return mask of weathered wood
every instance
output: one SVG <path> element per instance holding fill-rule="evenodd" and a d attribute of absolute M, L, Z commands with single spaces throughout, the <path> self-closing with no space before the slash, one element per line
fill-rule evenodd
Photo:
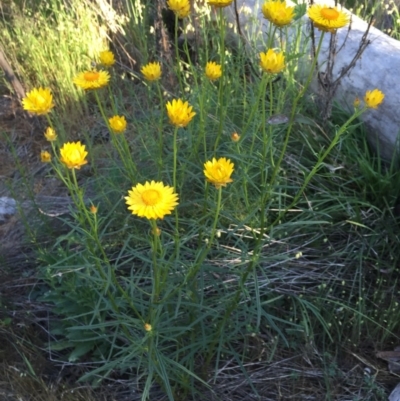
<path fill-rule="evenodd" d="M 25 97 L 25 91 L 22 85 L 16 76 L 11 66 L 8 62 L 3 49 L 0 44 L 0 66 L 3 70 L 5 74 L 5 77 L 7 80 L 12 86 L 17 96 L 20 100 Z"/>

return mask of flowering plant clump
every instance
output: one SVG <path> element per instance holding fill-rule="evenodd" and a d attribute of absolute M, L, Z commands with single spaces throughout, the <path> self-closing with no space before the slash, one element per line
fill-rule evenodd
<path fill-rule="evenodd" d="M 105 86 L 109 83 L 110 77 L 109 73 L 107 71 L 99 70 L 101 71 L 94 70 L 90 71 L 86 71 L 79 74 L 72 81 L 79 87 L 86 90 L 99 89 Z"/>
<path fill-rule="evenodd" d="M 101 64 L 107 67 L 110 67 L 114 65 L 115 63 L 115 57 L 113 53 L 113 52 L 107 50 L 105 51 L 100 52 L 99 56 Z"/>
<path fill-rule="evenodd" d="M 282 51 L 277 53 L 272 49 L 268 49 L 267 53 L 260 53 L 260 65 L 262 69 L 266 72 L 270 74 L 276 74 L 282 71 L 285 67 L 285 58 Z"/>
<path fill-rule="evenodd" d="M 57 139 L 57 135 L 55 131 L 52 127 L 48 127 L 45 132 L 44 135 L 47 141 L 52 142 L 56 140 Z"/>
<path fill-rule="evenodd" d="M 349 16 L 345 12 L 341 11 L 336 7 L 331 7 L 315 4 L 310 6 L 307 12 L 309 17 L 312 21 L 317 29 L 325 32 L 329 32 L 333 33 L 339 28 L 346 26 L 349 22 Z"/>
<path fill-rule="evenodd" d="M 161 76 L 162 71 L 161 70 L 161 66 L 159 62 L 152 62 L 154 63 L 149 63 L 142 67 L 141 71 L 146 80 L 150 81 L 154 81 L 158 80 Z"/>
<path fill-rule="evenodd" d="M 376 89 L 372 90 L 371 92 L 371 90 L 367 91 L 364 97 L 364 99 L 365 103 L 368 108 L 373 108 L 375 109 L 382 103 L 385 96 L 380 90 Z"/>
<path fill-rule="evenodd" d="M 230 160 L 223 157 L 217 160 L 218 159 L 213 158 L 212 161 L 207 161 L 204 165 L 204 173 L 206 180 L 212 184 L 218 189 L 234 181 L 230 177 L 234 170 L 234 164 Z"/>
<path fill-rule="evenodd" d="M 187 17 L 189 15 L 190 11 L 190 4 L 189 0 L 168 0 L 167 3 L 168 8 L 175 13 L 178 17 L 182 19 Z"/>
<path fill-rule="evenodd" d="M 209 0 L 207 1 L 208 5 L 218 7 L 216 8 L 221 8 L 226 7 L 232 4 L 233 0 Z"/>
<path fill-rule="evenodd" d="M 222 75 L 222 69 L 221 65 L 214 62 L 208 62 L 206 65 L 205 70 L 205 74 L 207 78 L 211 80 L 215 80 L 219 79 Z"/>
<path fill-rule="evenodd" d="M 128 195 L 125 199 L 129 210 L 135 215 L 149 219 L 163 219 L 165 215 L 170 214 L 178 203 L 178 196 L 172 187 L 166 186 L 161 182 L 150 181 L 143 184 L 138 184 L 130 190 L 128 191 Z"/>
<path fill-rule="evenodd" d="M 112 131 L 117 134 L 123 133 L 126 129 L 127 125 L 127 122 L 124 116 L 119 116 L 117 115 L 112 117 L 108 120 L 109 124 L 109 125 Z"/>
<path fill-rule="evenodd" d="M 192 106 L 190 106 L 188 102 L 184 102 L 180 99 L 173 99 L 172 102 L 168 102 L 166 105 L 168 116 L 170 120 L 171 124 L 172 124 L 178 127 L 185 127 L 189 124 L 192 119 L 196 114 L 196 113 L 192 111 Z"/>
<path fill-rule="evenodd" d="M 41 151 L 40 158 L 41 156 L 41 162 L 46 163 L 52 162 L 51 161 L 51 154 L 47 151 Z"/>
<path fill-rule="evenodd" d="M 262 6 L 262 12 L 265 18 L 278 27 L 282 27 L 291 23 L 294 17 L 294 7 L 288 6 L 286 5 L 285 1 L 276 0 L 278 1 L 269 1 L 265 2 Z"/>
<path fill-rule="evenodd" d="M 50 89 L 46 88 L 37 88 L 39 89 L 34 89 L 27 93 L 26 97 L 22 101 L 23 109 L 33 114 L 39 115 L 43 115 L 49 113 L 54 106 L 53 99 Z"/>
<path fill-rule="evenodd" d="M 88 153 L 85 149 L 85 145 L 82 145 L 80 141 L 76 142 L 66 142 L 60 150 L 60 157 L 61 155 L 60 161 L 64 164 L 70 169 L 80 169 L 83 165 L 87 164 L 86 157 Z"/>

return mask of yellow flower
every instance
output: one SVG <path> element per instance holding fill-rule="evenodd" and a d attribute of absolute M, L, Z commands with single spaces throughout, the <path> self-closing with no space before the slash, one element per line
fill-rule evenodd
<path fill-rule="evenodd" d="M 240 139 L 240 135 L 237 133 L 235 132 L 231 134 L 231 140 L 234 142 L 238 142 Z"/>
<path fill-rule="evenodd" d="M 281 72 L 285 67 L 285 58 L 282 52 L 276 53 L 274 50 L 270 49 L 265 53 L 260 52 L 260 65 L 262 69 L 266 72 L 271 74 L 275 74 Z"/>
<path fill-rule="evenodd" d="M 34 89 L 27 93 L 25 97 L 22 101 L 23 109 L 33 114 L 39 115 L 43 115 L 49 113 L 54 106 L 53 99 L 50 89 L 46 88 L 37 88 L 39 89 Z"/>
<path fill-rule="evenodd" d="M 152 328 L 151 324 L 147 323 L 144 324 L 144 329 L 149 332 L 150 330 L 151 332 Z"/>
<path fill-rule="evenodd" d="M 192 112 L 192 106 L 190 106 L 188 102 L 184 102 L 180 99 L 173 99 L 172 102 L 168 102 L 166 105 L 168 116 L 170 120 L 171 124 L 172 124 L 178 127 L 185 127 L 189 124 L 192 119 L 196 114 L 195 112 Z"/>
<path fill-rule="evenodd" d="M 48 127 L 45 132 L 44 135 L 47 141 L 53 142 L 54 141 L 57 139 L 57 135 L 54 129 L 50 127 Z"/>
<path fill-rule="evenodd" d="M 322 31 L 327 32 L 335 32 L 339 28 L 346 26 L 349 22 L 349 15 L 335 7 L 329 7 L 325 5 L 314 4 L 308 8 L 308 15 L 314 24 L 316 28 Z"/>
<path fill-rule="evenodd" d="M 265 18 L 277 26 L 282 27 L 291 23 L 294 17 L 294 7 L 287 6 L 285 1 L 276 0 L 278 1 L 269 1 L 265 2 L 262 6 L 262 12 Z"/>
<path fill-rule="evenodd" d="M 101 63 L 102 64 L 107 67 L 111 67 L 112 66 L 115 64 L 115 58 L 113 52 L 107 50 L 105 51 L 101 51 L 99 55 L 99 56 Z"/>
<path fill-rule="evenodd" d="M 90 207 L 90 211 L 92 214 L 96 214 L 98 210 L 98 206 L 97 208 L 96 206 L 92 204 Z"/>
<path fill-rule="evenodd" d="M 111 129 L 114 133 L 118 134 L 122 133 L 126 130 L 127 124 L 127 122 L 124 116 L 119 116 L 118 115 L 111 117 L 108 121 Z"/>
<path fill-rule="evenodd" d="M 165 215 L 170 214 L 176 205 L 178 205 L 178 195 L 173 192 L 174 190 L 172 187 L 166 186 L 161 182 L 150 181 L 143 184 L 138 184 L 130 190 L 128 191 L 128 195 L 125 199 L 128 206 L 128 210 L 131 210 L 132 214 L 149 219 L 156 219 L 158 218 L 163 219 Z"/>
<path fill-rule="evenodd" d="M 208 62 L 206 65 L 205 70 L 205 74 L 208 79 L 212 80 L 216 80 L 222 76 L 222 70 L 221 65 L 214 62 Z"/>
<path fill-rule="evenodd" d="M 218 8 L 226 7 L 230 5 L 233 1 L 234 0 L 209 0 L 207 1 L 208 5 L 217 7 Z"/>
<path fill-rule="evenodd" d="M 190 12 L 190 4 L 189 0 L 168 0 L 167 2 L 168 8 L 174 12 L 176 14 L 177 14 L 178 18 L 184 18 L 188 16 Z"/>
<path fill-rule="evenodd" d="M 161 66 L 159 62 L 152 62 L 154 63 L 149 63 L 141 68 L 141 71 L 147 81 L 154 81 L 158 80 L 161 76 Z"/>
<path fill-rule="evenodd" d="M 217 160 L 213 157 L 212 161 L 207 161 L 204 165 L 205 171 L 204 169 L 204 174 L 208 182 L 212 183 L 217 189 L 222 187 L 233 181 L 230 177 L 233 172 L 234 168 L 234 164 L 230 160 L 225 158 L 221 158 Z"/>
<path fill-rule="evenodd" d="M 380 90 L 376 89 L 367 91 L 364 97 L 364 100 L 368 108 L 373 108 L 375 109 L 382 103 L 385 96 Z"/>
<path fill-rule="evenodd" d="M 86 71 L 78 74 L 72 81 L 79 87 L 86 90 L 94 89 L 98 89 L 103 87 L 107 85 L 110 79 L 110 74 L 106 71 L 101 70 L 99 71 L 94 70 L 90 71 Z"/>
<path fill-rule="evenodd" d="M 66 142 L 60 150 L 61 162 L 66 165 L 70 169 L 80 169 L 81 166 L 87 164 L 87 160 L 85 159 L 88 153 L 85 149 L 85 145 L 82 145 L 80 141 L 76 142 Z"/>
<path fill-rule="evenodd" d="M 41 156 L 41 162 L 46 163 L 51 162 L 51 154 L 47 151 L 41 151 L 40 158 Z"/>

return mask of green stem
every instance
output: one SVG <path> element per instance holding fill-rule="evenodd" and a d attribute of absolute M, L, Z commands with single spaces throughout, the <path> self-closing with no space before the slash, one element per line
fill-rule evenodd
<path fill-rule="evenodd" d="M 177 68 L 177 75 L 181 93 L 184 93 L 181 70 L 180 60 L 178 44 L 178 34 L 179 20 L 178 15 L 179 14 L 175 13 L 175 32 L 174 36 L 175 44 L 176 64 Z"/>
<path fill-rule="evenodd" d="M 177 184 L 176 180 L 177 168 L 177 135 L 179 128 L 178 126 L 175 126 L 174 130 L 173 141 L 173 186 L 176 192 L 177 192 Z"/>
<path fill-rule="evenodd" d="M 91 228 L 90 232 L 92 238 L 95 242 L 97 249 L 101 252 L 103 261 L 105 262 L 111 274 L 111 279 L 116 288 L 117 288 L 128 303 L 133 311 L 141 321 L 145 322 L 137 310 L 131 299 L 119 283 L 116 277 L 115 272 L 106 254 L 98 236 L 98 234 L 89 212 L 85 205 L 84 201 L 83 194 L 78 184 L 75 172 L 75 169 L 72 169 L 72 181 L 69 187 L 70 193 L 76 201 L 76 204 L 79 210 L 84 213 Z M 119 314 L 119 308 L 111 291 L 109 285 L 105 285 L 105 292 L 107 295 L 115 312 Z M 107 276 L 104 271 L 103 267 L 100 263 L 98 257 L 94 264 L 104 284 L 108 282 Z M 123 329 L 128 338 L 130 338 L 130 334 L 124 324 Z M 94 250 L 92 254 L 95 254 Z"/>
<path fill-rule="evenodd" d="M 159 136 L 158 141 L 159 149 L 158 172 L 158 176 L 160 180 L 160 178 L 162 173 L 163 161 L 163 129 L 164 109 L 163 98 L 160 84 L 157 81 L 157 89 L 159 98 L 160 106 L 160 117 L 158 131 Z"/>
<path fill-rule="evenodd" d="M 320 38 L 317 49 L 316 54 L 313 60 L 309 74 L 303 88 L 295 99 L 293 104 L 289 121 L 289 125 L 287 130 L 283 147 L 278 160 L 273 171 L 270 182 L 270 186 L 274 185 L 276 177 L 279 171 L 284 155 L 285 155 L 292 128 L 293 128 L 297 107 L 299 100 L 303 97 L 311 82 L 317 62 L 320 50 L 321 50 L 322 42 L 324 36 L 324 32 L 322 32 Z"/>
<path fill-rule="evenodd" d="M 301 187 L 295 196 L 290 204 L 278 216 L 272 224 L 273 227 L 278 221 L 279 222 L 289 209 L 296 205 L 297 202 L 303 193 L 304 190 L 307 186 L 310 181 L 317 172 L 325 159 L 336 145 L 339 140 L 341 136 L 346 130 L 350 123 L 360 116 L 366 109 L 366 107 L 358 111 L 352 116 L 348 120 L 337 132 L 334 137 L 332 141 L 328 147 L 318 159 L 318 160 L 311 171 L 305 179 Z"/>
<path fill-rule="evenodd" d="M 221 137 L 225 120 L 225 114 L 224 95 L 226 78 L 225 75 L 226 70 L 225 69 L 225 26 L 222 8 L 220 8 L 219 11 L 220 33 L 220 49 L 221 68 L 222 74 L 219 81 L 218 105 L 219 123 L 217 136 L 214 147 L 214 155 L 217 151 L 218 145 Z"/>

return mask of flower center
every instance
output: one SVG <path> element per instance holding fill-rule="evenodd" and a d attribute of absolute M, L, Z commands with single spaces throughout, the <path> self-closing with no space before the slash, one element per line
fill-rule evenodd
<path fill-rule="evenodd" d="M 74 149 L 71 153 L 70 156 L 71 161 L 75 162 L 80 160 L 81 158 L 81 157 L 80 153 L 78 149 Z"/>
<path fill-rule="evenodd" d="M 90 72 L 86 72 L 84 75 L 84 79 L 87 81 L 94 81 L 98 80 L 100 73 L 96 71 L 92 71 Z"/>
<path fill-rule="evenodd" d="M 332 8 L 328 7 L 330 8 L 325 8 L 321 9 L 321 13 L 320 11 L 322 17 L 328 20 L 337 20 L 339 16 L 339 12 L 334 8 Z"/>
<path fill-rule="evenodd" d="M 160 192 L 154 189 L 147 189 L 149 190 L 145 190 L 142 194 L 142 199 L 144 203 L 148 206 L 153 206 L 157 204 L 161 199 Z"/>
<path fill-rule="evenodd" d="M 40 106 L 41 105 L 45 104 L 46 100 L 44 97 L 39 95 L 37 98 L 37 102 Z"/>
<path fill-rule="evenodd" d="M 223 178 L 225 175 L 225 169 L 221 166 L 217 166 L 216 169 L 216 178 L 219 179 Z"/>

